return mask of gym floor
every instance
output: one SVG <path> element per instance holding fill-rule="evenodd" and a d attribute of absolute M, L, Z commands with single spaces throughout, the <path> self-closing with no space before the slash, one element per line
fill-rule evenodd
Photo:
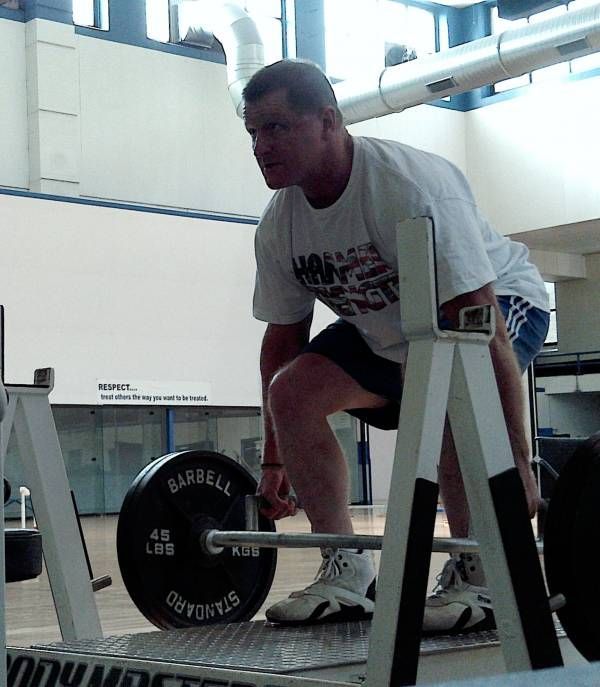
<path fill-rule="evenodd" d="M 115 543 L 117 516 L 83 517 L 82 523 L 92 566 L 95 576 L 111 574 L 113 585 L 96 593 L 96 597 L 103 630 L 105 636 L 145 632 L 156 630 L 139 612 L 127 594 L 120 576 Z M 30 646 L 37 643 L 49 643 L 61 639 L 47 576 L 44 571 L 38 579 L 8 584 L 6 588 L 6 615 L 7 645 L 12 646 Z M 319 551 L 314 549 L 279 550 L 277 570 L 273 584 L 265 603 L 255 619 L 264 619 L 264 608 L 312 582 L 320 563 Z M 357 534 L 382 534 L 385 522 L 385 513 L 382 507 L 357 507 L 352 509 L 352 516 Z M 302 512 L 293 518 L 288 518 L 278 523 L 278 530 L 284 532 L 295 532 L 309 531 L 308 521 Z M 433 553 L 428 589 L 432 588 L 446 558 L 445 554 Z M 435 536 L 450 536 L 444 513 L 440 511 L 437 518 Z M 20 523 L 8 521 L 6 527 L 18 527 Z M 379 552 L 375 552 L 375 558 L 379 562 Z"/>

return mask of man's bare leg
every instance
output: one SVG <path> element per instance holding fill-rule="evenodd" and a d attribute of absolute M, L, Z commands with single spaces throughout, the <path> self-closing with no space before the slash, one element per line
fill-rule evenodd
<path fill-rule="evenodd" d="M 270 416 L 279 458 L 284 464 L 289 478 L 311 523 L 313 531 L 337 534 L 351 534 L 353 530 L 348 507 L 349 479 L 347 462 L 326 418 L 334 412 L 348 408 L 385 406 L 385 400 L 362 389 L 348 374 L 327 358 L 318 354 L 309 353 L 301 355 L 275 375 L 268 390 Z M 322 549 L 323 562 L 314 582 L 267 609 L 265 613 L 268 620 L 280 624 L 299 624 L 336 620 L 356 620 L 371 617 L 374 606 L 376 570 L 371 552 L 326 547 Z"/>
<path fill-rule="evenodd" d="M 349 493 L 349 478 L 346 460 L 337 441 L 326 419 L 315 417 L 308 417 L 302 422 L 294 423 L 293 429 L 276 434 L 280 455 L 286 455 L 285 463 L 289 478 L 311 523 L 313 532 L 327 532 L 339 534 L 352 534 L 353 528 L 348 507 Z"/>
<path fill-rule="evenodd" d="M 446 419 L 444 430 L 441 455 L 438 475 L 440 491 L 452 537 L 460 538 L 469 537 L 470 519 L 470 514 L 468 506 L 457 454 L 449 423 Z"/>
<path fill-rule="evenodd" d="M 434 593 L 426 601 L 423 630 L 427 634 L 437 634 L 445 632 L 485 630 L 494 627 L 494 620 L 491 602 L 486 587 L 484 571 L 478 554 L 462 554 L 454 553 L 447 562 L 438 578 L 439 584 Z M 439 485 L 452 537 L 469 537 L 470 515 L 456 450 L 449 424 L 446 419 L 444 431 L 439 471 Z"/>
<path fill-rule="evenodd" d="M 385 399 L 366 391 L 337 365 L 324 356 L 308 353 L 299 356 L 275 376 L 269 389 L 269 409 L 273 422 L 278 452 L 294 488 L 315 532 L 328 532 L 336 534 L 351 534 L 353 530 L 348 507 L 349 479 L 347 463 L 339 444 L 327 421 L 327 416 L 346 408 L 381 407 L 386 404 Z"/>

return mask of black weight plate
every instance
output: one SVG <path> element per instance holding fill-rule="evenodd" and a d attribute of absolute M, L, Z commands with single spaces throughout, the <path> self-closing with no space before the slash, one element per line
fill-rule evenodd
<path fill-rule="evenodd" d="M 548 586 L 551 596 L 560 593 L 566 597 L 566 604 L 556 612 L 562 625 L 572 643 L 587 660 L 593 661 L 600 660 L 600 628 L 598 621 L 600 611 L 591 577 L 590 551 L 597 533 L 597 501 L 600 490 L 600 432 L 593 435 L 579 447 L 561 471 L 549 503 L 544 535 L 544 564 Z"/>
<path fill-rule="evenodd" d="M 43 554 L 41 533 L 36 529 L 4 529 L 5 545 L 5 579 L 7 583 L 37 578 L 42 572 L 42 562 Z"/>
<path fill-rule="evenodd" d="M 241 465 L 221 454 L 205 451 L 184 451 L 163 456 L 144 468 L 134 480 L 124 500 L 119 517 L 117 532 L 117 549 L 120 568 L 125 585 L 133 601 L 146 618 L 159 627 L 165 629 L 188 627 L 225 622 L 237 622 L 251 619 L 260 607 L 269 592 L 276 566 L 276 550 L 251 547 L 227 548 L 217 556 L 208 556 L 202 553 L 199 543 L 200 534 L 204 529 L 245 530 L 245 496 L 256 492 L 256 481 Z M 273 523 L 260 515 L 259 522 L 261 531 L 275 531 Z"/>

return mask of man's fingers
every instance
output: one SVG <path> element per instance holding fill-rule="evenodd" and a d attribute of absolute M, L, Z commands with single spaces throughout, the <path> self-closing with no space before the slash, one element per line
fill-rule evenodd
<path fill-rule="evenodd" d="M 266 517 L 272 520 L 278 520 L 286 517 L 294 513 L 289 512 L 289 508 L 286 506 L 282 508 L 273 507 L 269 509 L 261 509 L 261 513 Z"/>
<path fill-rule="evenodd" d="M 296 500 L 290 497 L 283 499 L 277 495 L 269 497 L 273 500 L 269 500 L 264 494 L 260 494 L 258 503 L 261 513 L 266 517 L 274 520 L 281 519 L 285 517 L 295 515 L 297 511 Z"/>

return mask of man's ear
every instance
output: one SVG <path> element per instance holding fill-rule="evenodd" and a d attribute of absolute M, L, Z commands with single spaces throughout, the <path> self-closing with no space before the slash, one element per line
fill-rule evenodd
<path fill-rule="evenodd" d="M 336 112 L 334 107 L 327 106 L 322 109 L 320 114 L 321 118 L 323 134 L 326 135 L 334 133 L 336 130 L 338 125 Z"/>

